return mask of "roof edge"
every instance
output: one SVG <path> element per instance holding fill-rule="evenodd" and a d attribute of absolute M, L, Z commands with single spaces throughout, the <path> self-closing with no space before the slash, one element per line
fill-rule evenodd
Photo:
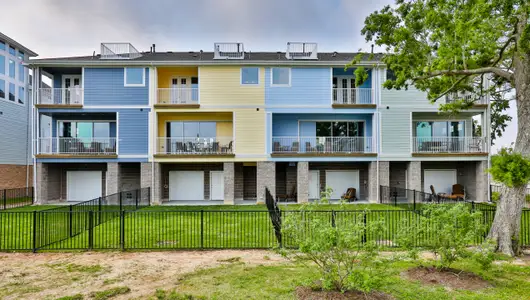
<path fill-rule="evenodd" d="M 1 32 L 0 33 L 0 39 L 5 40 L 8 44 L 13 45 L 22 50 L 26 53 L 30 55 L 30 57 L 35 57 L 39 55 L 35 52 L 31 50 L 15 40 L 6 35 Z"/>

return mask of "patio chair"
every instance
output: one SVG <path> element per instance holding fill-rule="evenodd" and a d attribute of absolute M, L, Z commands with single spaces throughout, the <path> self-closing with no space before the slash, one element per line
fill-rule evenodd
<path fill-rule="evenodd" d="M 316 148 L 315 148 L 311 146 L 311 142 L 305 142 L 305 152 L 316 152 Z"/>
<path fill-rule="evenodd" d="M 279 152 L 281 148 L 280 142 L 274 142 L 273 145 L 273 152 Z"/>
<path fill-rule="evenodd" d="M 430 187 L 432 194 L 435 198 L 434 200 L 439 201 L 444 199 L 455 200 L 463 199 L 459 194 L 453 195 L 454 194 L 440 193 L 436 193 L 434 188 L 432 184 Z"/>
<path fill-rule="evenodd" d="M 350 202 L 358 200 L 356 196 L 356 189 L 354 188 L 348 188 L 346 192 L 342 195 L 341 200 L 344 200 Z"/>
<path fill-rule="evenodd" d="M 296 141 L 292 143 L 291 152 L 299 152 L 299 143 L 300 142 Z"/>
<path fill-rule="evenodd" d="M 463 185 L 459 184 L 454 184 L 452 187 L 452 192 L 451 196 L 457 197 L 457 199 L 464 200 L 465 200 L 465 190 Z"/>
<path fill-rule="evenodd" d="M 234 141 L 230 141 L 228 145 L 228 147 L 225 147 L 227 146 L 221 148 L 221 152 L 226 153 L 230 153 L 232 152 L 233 142 Z"/>

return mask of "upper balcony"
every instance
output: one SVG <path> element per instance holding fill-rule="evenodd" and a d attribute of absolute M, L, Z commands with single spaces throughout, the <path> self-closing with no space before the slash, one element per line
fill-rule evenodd
<path fill-rule="evenodd" d="M 79 107 L 79 108 L 83 106 L 83 89 L 79 86 L 73 86 L 75 87 L 63 88 L 38 88 L 38 96 L 36 105 L 39 107 Z"/>
<path fill-rule="evenodd" d="M 340 137 L 318 136 L 310 136 L 278 137 L 274 136 L 272 139 L 272 156 L 366 156 L 370 156 L 375 155 L 376 152 L 372 137 Z"/>
<path fill-rule="evenodd" d="M 486 108 L 488 105 L 487 97 L 483 96 L 477 97 L 475 98 L 472 94 L 468 93 L 458 93 L 454 92 L 456 93 L 450 93 L 445 96 L 445 103 L 448 104 L 458 100 L 473 101 L 473 108 Z"/>
<path fill-rule="evenodd" d="M 198 67 L 158 67 L 157 72 L 158 78 L 157 95 L 155 107 L 158 108 L 199 108 L 199 88 Z"/>
<path fill-rule="evenodd" d="M 332 108 L 376 108 L 375 94 L 372 85 L 372 70 L 367 70 L 368 74 L 368 78 L 359 86 L 356 85 L 354 71 L 356 70 L 352 68 L 345 70 L 342 68 L 333 68 L 332 81 Z"/>
<path fill-rule="evenodd" d="M 38 79 L 37 97 L 35 105 L 39 108 L 82 108 L 84 101 L 84 95 L 82 69 L 80 68 L 43 68 Z"/>
<path fill-rule="evenodd" d="M 214 46 L 214 59 L 244 59 L 244 48 L 243 43 L 215 43 Z"/>

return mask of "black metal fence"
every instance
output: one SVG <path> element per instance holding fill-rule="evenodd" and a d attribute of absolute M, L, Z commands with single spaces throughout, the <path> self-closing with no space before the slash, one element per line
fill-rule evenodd
<path fill-rule="evenodd" d="M 441 194 L 435 195 L 426 192 L 395 187 L 384 186 L 380 186 L 380 203 L 413 210 L 420 209 L 422 204 L 430 203 L 445 204 L 451 204 L 465 202 L 465 200 L 461 198 L 455 198 L 445 197 Z"/>
<path fill-rule="evenodd" d="M 34 200 L 34 193 L 33 187 L 27 187 L 23 188 L 6 189 L 0 190 L 0 210 L 4 210 L 23 206 L 32 205 Z"/>

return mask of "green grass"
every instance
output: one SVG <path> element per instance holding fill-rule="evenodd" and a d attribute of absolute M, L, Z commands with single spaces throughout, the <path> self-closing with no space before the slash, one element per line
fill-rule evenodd
<path fill-rule="evenodd" d="M 234 263 L 216 268 L 201 270 L 184 276 L 176 283 L 174 288 L 164 291 L 157 291 L 155 295 L 165 296 L 158 299 L 295 299 L 294 290 L 299 286 L 307 285 L 318 280 L 319 276 L 314 268 L 295 264 L 290 264 L 267 266 L 247 266 L 241 263 Z M 399 273 L 418 265 L 408 262 L 397 262 L 388 265 L 390 276 L 381 291 L 390 294 L 397 299 L 496 299 L 528 299 L 530 294 L 530 267 L 510 265 L 496 266 L 490 271 L 485 272 L 473 263 L 465 261 L 454 264 L 456 268 L 476 273 L 492 284 L 493 287 L 478 291 L 454 290 L 434 285 L 425 285 L 402 278 Z"/>
<path fill-rule="evenodd" d="M 96 292 L 91 293 L 90 295 L 91 299 L 98 300 L 104 300 L 109 299 L 116 296 L 126 294 L 130 292 L 130 288 L 125 286 L 123 287 L 117 287 L 102 291 Z"/>

